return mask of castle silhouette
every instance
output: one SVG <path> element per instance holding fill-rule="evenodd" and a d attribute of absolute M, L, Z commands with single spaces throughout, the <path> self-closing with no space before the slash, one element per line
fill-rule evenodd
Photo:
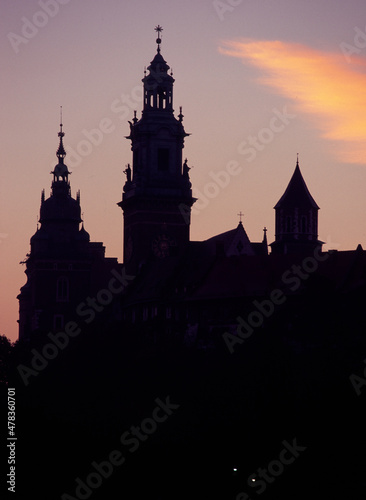
<path fill-rule="evenodd" d="M 72 197 L 61 123 L 59 133 L 58 162 L 52 172 L 51 194 L 47 199 L 42 191 L 39 227 L 33 237 L 26 261 L 27 283 L 19 291 L 19 347 L 11 383 L 17 387 L 18 426 L 23 444 L 19 446 L 17 462 L 25 498 L 37 490 L 37 498 L 217 499 L 245 500 L 265 491 L 265 498 L 310 499 L 316 494 L 322 498 L 362 498 L 366 487 L 361 456 L 366 442 L 363 430 L 366 410 L 360 398 L 356 398 L 348 376 L 359 369 L 366 354 L 364 303 L 366 298 L 366 256 L 360 244 L 354 251 L 323 251 L 318 237 L 318 204 L 313 200 L 296 160 L 294 172 L 275 209 L 275 240 L 268 246 L 265 227 L 262 242 L 251 242 L 240 219 L 237 226 L 204 241 L 190 241 L 191 209 L 196 201 L 192 195 L 188 161 L 183 159 L 184 127 L 182 109 L 176 118 L 173 110 L 173 73 L 161 54 L 160 26 L 158 26 L 157 51 L 142 81 L 144 90 L 142 117 L 138 119 L 135 111 L 128 137 L 131 142 L 132 163 L 125 168 L 126 179 L 118 206 L 123 210 L 123 263 L 105 257 L 105 247 L 99 242 L 91 242 L 81 217 L 80 193 Z M 121 465 L 121 445 L 126 463 Z M 289 448 L 296 460 L 293 466 Z M 169 417 L 166 423 L 162 408 Z"/>
<path fill-rule="evenodd" d="M 286 294 L 297 295 L 316 277 L 335 289 L 346 291 L 355 286 L 360 278 L 359 265 L 363 265 L 364 253 L 360 245 L 356 251 L 322 253 L 322 243 L 318 238 L 318 206 L 311 195 L 301 173 L 298 160 L 292 177 L 282 197 L 275 206 L 275 241 L 268 246 L 265 227 L 263 240 L 257 243 L 249 240 L 241 219 L 237 227 L 203 241 L 190 241 L 191 207 L 196 201 L 192 194 L 188 162 L 183 160 L 184 139 L 188 136 L 183 125 L 182 107 L 177 118 L 173 115 L 173 76 L 161 53 L 161 38 L 157 38 L 157 51 L 143 79 L 143 108 L 141 118 L 134 117 L 129 123 L 133 166 L 128 164 L 125 171 L 126 177 L 120 206 L 123 212 L 123 264 L 118 264 L 117 259 L 106 258 L 103 244 L 92 242 L 81 221 L 80 194 L 72 198 L 61 123 L 59 135 L 58 162 L 52 173 L 51 196 L 47 199 L 42 191 L 39 227 L 31 239 L 31 249 L 26 262 L 27 282 L 20 291 L 19 339 L 29 339 L 34 332 L 60 331 L 78 313 L 88 315 L 79 305 L 88 297 L 96 297 L 110 280 L 112 271 L 135 277 L 119 296 L 116 317 L 146 336 L 159 324 L 159 335 L 178 335 L 206 344 L 226 332 L 235 335 L 238 325 L 236 318 L 242 313 L 244 304 L 252 304 L 254 299 L 267 296 L 274 289 L 284 286 L 282 277 L 296 263 L 305 262 L 306 269 L 299 273 L 300 286 L 293 291 L 287 287 Z M 101 294 L 101 301 L 109 303 L 111 297 Z"/>

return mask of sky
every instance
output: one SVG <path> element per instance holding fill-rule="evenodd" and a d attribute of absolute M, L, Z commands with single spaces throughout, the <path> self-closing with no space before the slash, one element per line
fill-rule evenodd
<path fill-rule="evenodd" d="M 269 242 L 274 240 L 274 206 L 283 193 L 294 171 L 298 153 L 301 171 L 312 195 L 319 206 L 319 238 L 325 242 L 324 249 L 351 250 L 360 243 L 366 249 L 366 6 L 363 0 L 184 0 L 137 0 L 130 2 L 115 0 L 19 0 L 15 2 L 2 2 L 0 24 L 1 87 L 0 148 L 0 333 L 15 341 L 18 336 L 18 302 L 16 297 L 26 280 L 23 262 L 30 249 L 30 238 L 36 230 L 42 188 L 49 197 L 52 170 L 56 163 L 61 105 L 63 112 L 64 138 L 73 196 L 80 190 L 83 219 L 92 241 L 104 241 L 107 256 L 122 259 L 122 211 L 116 204 L 121 200 L 125 165 L 131 161 L 130 142 L 125 139 L 134 110 L 141 116 L 143 71 L 156 54 L 155 25 L 163 26 L 161 53 L 174 72 L 174 110 L 183 107 L 185 131 L 192 135 L 186 138 L 184 154 L 188 161 L 194 196 L 198 198 L 192 214 L 191 240 L 203 240 L 237 226 L 240 212 L 244 213 L 243 224 L 251 241 L 261 241 L 265 225 Z"/>

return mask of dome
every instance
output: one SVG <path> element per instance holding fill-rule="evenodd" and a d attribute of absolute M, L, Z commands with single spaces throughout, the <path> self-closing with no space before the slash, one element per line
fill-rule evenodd
<path fill-rule="evenodd" d="M 80 223 L 81 222 L 81 209 L 78 201 L 71 197 L 70 192 L 70 188 L 68 184 L 64 182 L 52 182 L 52 195 L 42 203 L 40 211 L 40 222 L 43 223 L 49 221 L 75 222 Z"/>

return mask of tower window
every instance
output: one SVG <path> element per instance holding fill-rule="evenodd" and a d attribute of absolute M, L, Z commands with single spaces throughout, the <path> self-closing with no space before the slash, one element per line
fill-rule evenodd
<path fill-rule="evenodd" d="M 143 309 L 143 321 L 147 321 L 149 318 L 149 310 L 148 306 L 144 306 Z"/>
<path fill-rule="evenodd" d="M 169 170 L 169 149 L 167 148 L 159 148 L 158 151 L 158 170 L 162 171 L 166 171 Z"/>
<path fill-rule="evenodd" d="M 292 228 L 291 229 L 292 223 L 292 221 L 290 216 L 287 216 L 286 219 L 286 232 L 289 233 L 291 232 Z"/>
<path fill-rule="evenodd" d="M 157 91 L 157 95 L 158 103 L 157 102 L 158 108 L 163 109 L 166 107 L 166 94 L 163 88 L 162 87 L 158 87 Z"/>
<path fill-rule="evenodd" d="M 60 314 L 55 314 L 53 318 L 53 323 L 54 330 L 62 330 L 64 327 L 64 316 Z"/>
<path fill-rule="evenodd" d="M 59 302 L 67 302 L 69 299 L 69 282 L 68 278 L 64 277 L 60 277 L 57 279 L 56 290 L 56 301 Z"/>
<path fill-rule="evenodd" d="M 307 220 L 306 216 L 302 216 L 301 219 L 301 231 L 302 233 L 306 233 Z"/>

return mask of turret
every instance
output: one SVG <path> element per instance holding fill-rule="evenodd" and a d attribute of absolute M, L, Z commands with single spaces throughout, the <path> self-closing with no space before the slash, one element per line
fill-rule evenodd
<path fill-rule="evenodd" d="M 276 213 L 275 230 L 275 241 L 271 245 L 273 254 L 304 253 L 311 253 L 316 248 L 322 246 L 322 242 L 318 240 L 318 212 L 319 208 L 308 189 L 301 173 L 298 158 L 297 160 L 295 170 L 291 179 L 284 193 L 274 208 Z"/>

